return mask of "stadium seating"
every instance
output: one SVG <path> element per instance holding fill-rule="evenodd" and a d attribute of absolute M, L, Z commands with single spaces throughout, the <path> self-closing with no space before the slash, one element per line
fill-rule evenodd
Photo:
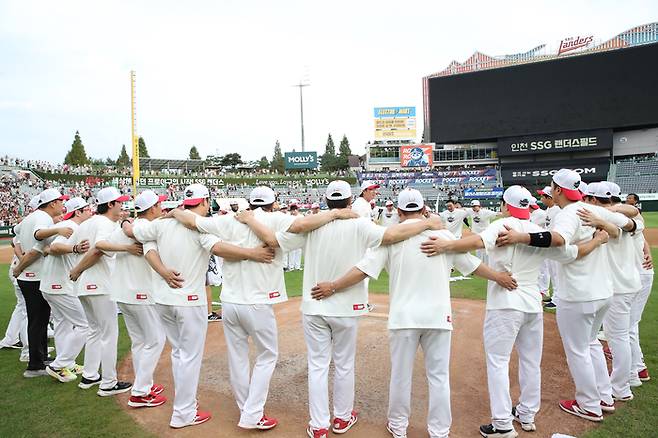
<path fill-rule="evenodd" d="M 643 160 L 631 159 L 617 161 L 616 166 L 616 181 L 624 193 L 653 193 L 658 192 L 658 160 L 655 158 Z"/>

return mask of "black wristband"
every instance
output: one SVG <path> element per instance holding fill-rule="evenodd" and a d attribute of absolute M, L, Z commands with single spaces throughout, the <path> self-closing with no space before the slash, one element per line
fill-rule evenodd
<path fill-rule="evenodd" d="M 120 224 L 120 228 L 123 229 L 123 227 L 124 223 L 129 222 L 131 221 L 128 219 L 123 219 Z"/>
<path fill-rule="evenodd" d="M 635 220 L 631 218 L 630 220 L 633 222 L 633 228 L 628 232 L 633 233 L 637 230 L 637 224 Z"/>
<path fill-rule="evenodd" d="M 530 241 L 529 246 L 538 247 L 551 247 L 552 236 L 550 231 L 542 231 L 544 232 L 530 233 Z"/>

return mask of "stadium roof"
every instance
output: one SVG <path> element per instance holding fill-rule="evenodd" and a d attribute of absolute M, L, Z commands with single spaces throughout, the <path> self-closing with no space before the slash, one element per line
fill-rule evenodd
<path fill-rule="evenodd" d="M 140 170 L 157 170 L 170 169 L 175 170 L 196 171 L 205 169 L 205 160 L 194 160 L 166 159 L 144 158 L 140 158 Z"/>

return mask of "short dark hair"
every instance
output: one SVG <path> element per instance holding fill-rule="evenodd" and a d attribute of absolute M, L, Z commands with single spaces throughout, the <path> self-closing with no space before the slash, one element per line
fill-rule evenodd
<path fill-rule="evenodd" d="M 327 206 L 331 209 L 335 209 L 346 208 L 349 204 L 350 200 L 351 199 L 347 198 L 346 199 L 338 200 L 331 200 L 327 199 Z"/>
<path fill-rule="evenodd" d="M 263 211 L 270 212 L 273 210 L 273 205 L 275 204 L 271 203 L 266 205 L 255 205 L 250 203 L 249 206 L 251 210 L 255 210 L 259 208 L 261 208 Z"/>
<path fill-rule="evenodd" d="M 610 198 L 596 197 L 594 198 L 602 204 L 609 204 L 611 203 L 611 199 Z"/>
<path fill-rule="evenodd" d="M 638 195 L 634 193 L 629 193 L 628 196 L 633 197 L 635 201 L 635 202 L 639 203 L 640 201 L 640 199 Z"/>
<path fill-rule="evenodd" d="M 425 206 L 423 206 L 419 208 L 414 210 L 405 210 L 399 209 L 403 214 L 408 215 L 417 213 L 421 213 Z"/>
<path fill-rule="evenodd" d="M 446 203 L 446 205 L 450 203 L 454 204 L 456 202 L 452 200 L 447 200 Z"/>
<path fill-rule="evenodd" d="M 97 207 L 97 214 L 103 214 L 107 213 L 110 207 L 114 206 L 116 201 L 110 201 L 110 202 L 102 204 L 99 204 Z"/>
<path fill-rule="evenodd" d="M 41 210 L 45 209 L 49 206 L 54 202 L 56 202 L 61 199 L 57 199 L 50 201 L 46 203 L 42 204 L 37 207 L 37 209 Z"/>

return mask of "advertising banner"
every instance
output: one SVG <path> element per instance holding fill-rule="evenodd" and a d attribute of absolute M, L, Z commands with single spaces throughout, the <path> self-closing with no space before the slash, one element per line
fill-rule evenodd
<path fill-rule="evenodd" d="M 572 169 L 581 175 L 581 179 L 586 182 L 607 180 L 610 164 L 609 160 L 598 158 L 590 159 L 563 161 L 540 163 L 542 162 L 502 164 L 502 178 L 505 186 L 522 183 L 528 183 L 541 185 L 549 183 L 551 178 L 559 169 L 563 168 Z"/>
<path fill-rule="evenodd" d="M 285 170 L 292 169 L 316 169 L 318 166 L 317 156 L 317 152 L 287 152 L 284 154 L 285 166 Z"/>
<path fill-rule="evenodd" d="M 607 150 L 612 149 L 613 141 L 612 130 L 610 129 L 563 133 L 516 137 L 499 138 L 497 144 L 498 157 L 504 157 L 537 154 L 562 153 L 598 150 Z"/>
<path fill-rule="evenodd" d="M 405 140 L 414 140 L 416 137 L 416 114 L 415 107 L 379 107 L 374 109 L 375 139 L 378 140 L 396 139 Z"/>
<path fill-rule="evenodd" d="M 432 166 L 433 162 L 433 156 L 432 145 L 420 144 L 418 145 L 406 145 L 400 146 L 400 151 L 401 167 L 425 167 Z"/>
<path fill-rule="evenodd" d="M 494 187 L 490 188 L 468 188 L 464 189 L 464 199 L 497 199 L 502 198 L 503 194 L 503 188 L 499 187 Z"/>
<path fill-rule="evenodd" d="M 448 171 L 410 172 L 367 172 L 358 174 L 358 181 L 370 180 L 387 187 L 403 187 L 411 185 L 420 185 L 451 186 L 463 184 L 473 184 L 489 186 L 496 184 L 497 179 L 496 174 L 496 170 L 492 168 L 485 169 Z"/>

